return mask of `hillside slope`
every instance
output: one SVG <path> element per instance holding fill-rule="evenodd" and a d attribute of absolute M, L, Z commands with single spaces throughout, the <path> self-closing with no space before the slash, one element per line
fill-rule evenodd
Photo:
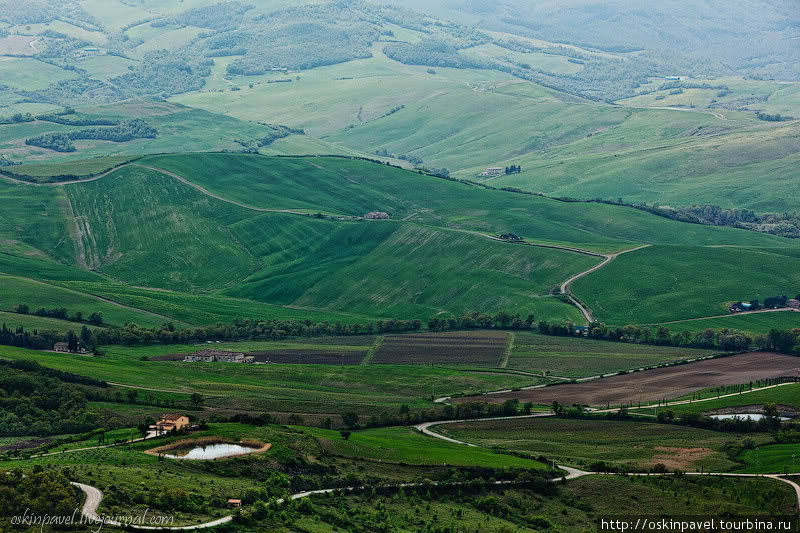
<path fill-rule="evenodd" d="M 605 267 L 575 283 L 574 290 L 604 320 L 642 322 L 713 316 L 730 300 L 748 298 L 743 288 L 751 287 L 754 299 L 791 291 L 796 280 L 784 272 L 800 271 L 800 246 L 793 240 L 737 229 L 681 223 L 630 208 L 604 204 L 563 202 L 536 196 L 482 188 L 362 160 L 337 157 L 275 158 L 249 154 L 183 154 L 145 157 L 98 179 L 66 185 L 35 186 L 0 181 L 0 190 L 7 198 L 28 198 L 14 204 L 23 226 L 7 220 L 0 228 L 0 236 L 13 244 L 0 258 L 0 272 L 47 283 L 190 324 L 228 321 L 236 317 L 315 316 L 351 321 L 364 317 L 424 318 L 476 310 L 493 313 L 501 309 L 541 317 L 581 320 L 578 310 L 548 293 L 563 281 L 600 263 L 600 255 L 634 248 L 644 243 L 656 246 L 621 256 Z M 495 236 L 511 231 L 535 246 L 504 243 Z M 365 211 L 386 210 L 393 220 L 360 221 Z M 703 272 L 734 264 L 723 277 L 708 277 Z M 596 256 L 557 247 L 591 250 Z M 664 285 L 657 276 L 681 281 Z M 653 271 L 653 281 L 640 273 Z"/>

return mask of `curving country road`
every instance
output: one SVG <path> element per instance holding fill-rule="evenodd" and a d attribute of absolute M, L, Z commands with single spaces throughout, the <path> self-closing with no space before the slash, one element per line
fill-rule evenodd
<path fill-rule="evenodd" d="M 478 445 L 451 438 L 430 430 L 431 427 L 459 423 L 468 423 L 495 420 L 530 418 L 553 416 L 553 413 L 543 413 L 539 414 L 511 417 L 505 417 L 428 422 L 413 427 L 428 436 L 452 443 L 475 447 Z M 788 484 L 794 489 L 796 496 L 796 508 L 800 515 L 800 484 L 776 474 L 746 474 L 711 472 L 687 472 L 686 475 L 697 476 L 708 476 L 754 478 L 767 478 Z M 590 475 L 618 475 L 610 473 L 584 471 L 562 465 L 557 465 L 559 469 L 566 471 L 568 475 L 564 479 L 574 479 Z M 635 473 L 628 475 L 641 476 L 661 476 L 676 475 L 673 473 Z"/>
<path fill-rule="evenodd" d="M 449 437 L 432 431 L 432 427 L 450 424 L 546 417 L 553 416 L 553 413 L 537 413 L 530 415 L 426 422 L 413 427 L 424 435 L 451 443 L 472 447 L 479 447 L 478 445 Z M 83 516 L 94 523 L 122 527 L 120 522 L 98 515 L 97 510 L 103 498 L 103 493 L 95 487 L 77 482 L 70 483 L 81 489 L 87 497 L 81 510 Z M 800 484 L 776 474 L 753 474 L 689 472 L 685 475 L 751 478 L 766 478 L 785 483 L 792 487 L 797 497 L 797 508 L 800 515 Z M 194 525 L 166 527 L 128 524 L 126 527 L 138 530 L 153 530 L 186 531 L 211 528 L 233 521 L 233 514 L 212 521 Z M 591 475 L 618 475 L 611 473 L 586 471 L 563 465 L 554 465 L 567 474 L 565 476 L 550 480 L 553 482 L 576 479 Z M 326 494 L 339 491 L 351 491 L 362 490 L 367 487 L 339 487 L 300 492 L 289 496 L 288 500 L 296 500 L 318 494 Z M 676 475 L 673 473 L 634 473 L 628 475 L 641 476 L 663 476 Z M 420 483 L 401 483 L 390 487 L 399 488 L 424 486 Z M 515 481 L 496 481 L 494 485 L 514 485 Z M 283 504 L 288 499 L 280 498 L 276 503 Z M 462 483 L 441 484 L 444 485 L 458 485 Z"/>
<path fill-rule="evenodd" d="M 560 289 L 561 293 L 566 295 L 570 300 L 581 312 L 587 325 L 591 324 L 594 321 L 591 309 L 586 306 L 572 294 L 571 289 L 572 283 L 606 266 L 612 261 L 622 254 L 633 252 L 650 246 L 650 244 L 645 244 L 634 248 L 611 254 L 601 254 L 591 253 L 591 255 L 596 255 L 605 258 L 602 262 L 587 270 L 570 277 L 561 284 Z M 566 250 L 577 251 L 584 254 L 589 251 L 566 248 L 561 248 Z"/>

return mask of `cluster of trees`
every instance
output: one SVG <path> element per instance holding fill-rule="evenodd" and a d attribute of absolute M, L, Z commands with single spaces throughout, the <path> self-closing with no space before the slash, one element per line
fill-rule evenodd
<path fill-rule="evenodd" d="M 259 123 L 268 127 L 271 129 L 271 132 L 264 136 L 253 140 L 236 139 L 235 141 L 246 149 L 252 149 L 254 153 L 258 151 L 258 148 L 270 145 L 277 140 L 293 135 L 305 135 L 305 131 L 302 129 L 292 128 L 287 126 Z"/>
<path fill-rule="evenodd" d="M 83 496 L 79 489 L 70 485 L 68 473 L 54 468 L 45 470 L 41 465 L 36 465 L 30 473 L 19 469 L 8 471 L 0 471 L 0 525 L 11 531 L 10 517 L 27 515 L 56 517 L 54 516 L 72 517 L 75 510 L 82 506 Z M 15 525 L 13 531 L 20 527 L 27 530 L 26 526 L 39 529 L 36 524 Z"/>
<path fill-rule="evenodd" d="M 736 417 L 728 419 L 717 419 L 697 413 L 684 413 L 678 416 L 671 410 L 667 409 L 661 410 L 657 416 L 657 421 L 661 423 L 676 424 L 718 431 L 735 433 L 776 432 L 781 429 L 782 425 L 777 408 L 774 403 L 764 405 L 764 417 L 756 421 L 746 417 Z"/>
<path fill-rule="evenodd" d="M 492 69 L 498 66 L 492 61 L 481 59 L 474 59 L 460 54 L 458 48 L 454 45 L 438 38 L 429 37 L 415 44 L 398 42 L 387 44 L 384 48 L 385 55 L 391 59 L 407 65 L 422 65 L 436 67 L 445 67 L 463 69 Z M 480 43 L 469 43 L 472 45 Z"/>
<path fill-rule="evenodd" d="M 35 120 L 34 116 L 30 113 L 17 113 L 7 117 L 0 117 L 0 124 L 4 125 L 11 124 L 15 124 L 31 122 Z"/>
<path fill-rule="evenodd" d="M 144 58 L 129 72 L 110 80 L 112 85 L 118 88 L 124 97 L 155 95 L 166 97 L 175 94 L 202 89 L 205 84 L 205 78 L 210 75 L 214 60 L 197 58 L 187 51 L 170 52 L 165 49 L 145 54 Z"/>
<path fill-rule="evenodd" d="M 7 166 L 12 166 L 21 165 L 21 163 L 19 162 L 14 161 L 8 158 L 3 154 L 0 154 L 0 167 Z"/>
<path fill-rule="evenodd" d="M 516 173 L 521 173 L 521 166 L 516 165 L 512 165 L 508 167 L 505 167 L 505 174 L 508 175 Z"/>
<path fill-rule="evenodd" d="M 145 121 L 141 119 L 135 119 L 110 127 L 100 127 L 84 129 L 65 133 L 47 133 L 25 140 L 25 144 L 62 152 L 75 152 L 76 148 L 72 141 L 77 140 L 103 140 L 117 142 L 125 142 L 141 138 L 156 138 L 157 130 Z"/>
<path fill-rule="evenodd" d="M 183 27 L 190 26 L 224 31 L 237 27 L 243 20 L 243 15 L 255 6 L 236 1 L 231 1 L 190 9 L 174 16 L 156 20 L 150 24 L 154 27 L 161 27 L 169 25 L 177 25 Z"/>
<path fill-rule="evenodd" d="M 743 305 L 745 302 L 739 302 L 732 304 L 731 308 L 740 311 L 753 311 L 761 309 L 774 309 L 786 307 L 789 298 L 785 295 L 771 297 L 765 298 L 762 305 L 760 301 L 756 299 L 748 302 L 749 308 Z M 795 298 L 800 300 L 800 294 Z"/>
<path fill-rule="evenodd" d="M 794 120 L 794 117 L 787 115 L 783 115 L 779 113 L 775 114 L 771 114 L 765 113 L 761 111 L 756 111 L 756 117 L 764 121 L 777 122 L 790 121 Z"/>
<path fill-rule="evenodd" d="M 86 396 L 79 387 L 59 380 L 43 369 L 34 365 L 12 365 L 4 362 L 0 376 L 0 436 L 7 437 L 35 435 L 42 436 L 84 432 L 95 428 L 98 423 L 87 409 Z"/>
<path fill-rule="evenodd" d="M 749 209 L 741 208 L 725 208 L 711 204 L 676 207 L 643 203 L 627 203 L 622 198 L 616 199 L 603 199 L 581 200 L 569 197 L 560 197 L 556 200 L 568 202 L 592 202 L 627 206 L 666 218 L 679 221 L 698 224 L 734 227 L 792 238 L 800 238 L 800 213 L 766 213 L 758 214 Z"/>
<path fill-rule="evenodd" d="M 64 114 L 58 114 L 53 113 L 49 114 L 44 114 L 36 116 L 37 120 L 55 123 L 63 125 L 78 126 L 115 126 L 120 124 L 120 120 L 97 117 L 79 116 L 74 116 L 70 113 Z"/>
<path fill-rule="evenodd" d="M 395 154 L 385 149 L 379 149 L 375 152 L 377 156 L 386 157 L 390 157 L 410 162 L 414 165 L 419 166 L 423 165 L 424 162 L 423 159 L 417 156 L 405 154 Z M 449 171 L 446 169 L 437 169 L 440 171 L 446 171 L 447 173 L 445 177 L 449 177 Z"/>
<path fill-rule="evenodd" d="M 91 350 L 95 349 L 97 345 L 97 338 L 94 332 L 84 325 L 78 335 L 71 329 L 64 334 L 57 331 L 40 331 L 35 329 L 27 332 L 23 326 L 19 326 L 15 329 L 9 329 L 4 322 L 0 328 L 0 345 L 4 345 L 39 350 L 51 350 L 57 342 L 66 342 L 70 352 L 77 353 L 81 347 Z"/>
<path fill-rule="evenodd" d="M 238 58 L 227 67 L 227 73 L 233 75 L 261 75 L 276 67 L 299 70 L 346 62 L 355 59 L 371 57 L 370 45 L 380 39 L 381 28 L 379 14 L 383 8 L 360 1 L 302 5 L 279 10 L 245 20 L 224 34 L 218 34 L 202 42 L 206 56 L 232 55 L 234 51 L 243 56 Z"/>
<path fill-rule="evenodd" d="M 83 312 L 79 311 L 70 314 L 67 308 L 61 307 L 59 308 L 39 308 L 33 314 L 37 316 L 52 318 L 77 322 L 86 322 L 95 326 L 104 326 L 104 321 L 101 312 L 94 312 L 85 317 Z M 31 314 L 30 307 L 26 304 L 19 304 L 12 310 L 16 313 L 26 315 Z"/>

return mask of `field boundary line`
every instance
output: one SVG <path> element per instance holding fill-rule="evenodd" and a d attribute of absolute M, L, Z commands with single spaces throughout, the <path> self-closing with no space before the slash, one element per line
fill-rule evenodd
<path fill-rule="evenodd" d="M 196 326 L 193 324 L 182 321 L 169 316 L 160 314 L 155 312 L 123 304 L 119 302 L 103 297 L 87 292 L 78 291 L 74 289 L 40 280 L 0 272 L 0 277 L 9 277 L 51 287 L 69 292 L 86 297 L 94 299 L 122 308 L 167 320 L 179 324 L 187 326 Z"/>
<path fill-rule="evenodd" d="M 753 311 L 741 312 L 733 314 L 711 316 L 677 320 L 664 322 L 644 324 L 646 326 L 654 326 L 674 324 L 699 321 L 706 320 L 730 318 L 734 317 L 779 312 L 800 312 L 800 309 L 788 307 L 781 308 L 764 309 Z"/>
<path fill-rule="evenodd" d="M 142 386 L 132 385 L 115 382 L 106 381 L 109 385 L 126 388 L 156 392 L 172 393 L 175 394 L 190 395 L 196 393 L 200 394 L 205 397 L 222 398 L 227 397 L 224 395 L 209 393 L 192 390 L 187 391 L 164 389 Z"/>
<path fill-rule="evenodd" d="M 515 341 L 515 332 L 511 331 L 509 336 L 505 350 L 500 364 L 500 368 L 506 369 L 508 365 L 512 350 L 513 350 Z"/>
<path fill-rule="evenodd" d="M 220 201 L 227 203 L 246 209 L 262 213 L 278 213 L 289 214 L 308 217 L 313 216 L 309 213 L 288 209 L 261 208 L 242 203 L 216 194 L 193 182 L 173 172 L 159 168 L 136 163 L 131 163 L 131 165 L 153 171 L 175 179 L 186 185 L 195 189 L 203 194 Z M 358 218 L 345 215 L 336 215 L 343 216 L 352 219 Z"/>
<path fill-rule="evenodd" d="M 379 335 L 376 339 L 375 343 L 368 349 L 365 355 L 360 363 L 362 366 L 370 364 L 376 352 L 380 349 L 383 344 L 385 337 L 384 335 Z"/>

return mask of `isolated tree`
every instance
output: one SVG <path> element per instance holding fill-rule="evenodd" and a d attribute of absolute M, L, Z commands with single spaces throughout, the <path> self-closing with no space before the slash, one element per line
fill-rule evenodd
<path fill-rule="evenodd" d="M 126 392 L 129 403 L 136 403 L 138 396 L 138 391 L 135 389 L 130 389 Z"/>
<path fill-rule="evenodd" d="M 84 325 L 81 330 L 80 338 L 82 343 L 86 346 L 92 346 L 95 344 L 92 332 L 88 327 Z"/>
<path fill-rule="evenodd" d="M 65 338 L 68 345 L 69 351 L 73 353 L 77 353 L 79 343 L 78 338 L 75 333 L 70 329 L 67 333 Z"/>
<path fill-rule="evenodd" d="M 340 432 L 340 436 L 345 440 L 348 441 L 351 435 L 351 432 L 347 430 L 344 430 Z"/>
<path fill-rule="evenodd" d="M 98 312 L 93 312 L 95 313 L 90 314 L 88 318 L 88 322 L 93 325 L 97 326 L 101 326 L 104 324 L 102 316 L 102 314 Z"/>
<path fill-rule="evenodd" d="M 347 428 L 352 429 L 358 428 L 359 424 L 359 417 L 357 413 L 351 411 L 342 414 L 341 416 L 343 423 Z"/>
<path fill-rule="evenodd" d="M 768 403 L 763 406 L 764 413 L 767 418 L 773 418 L 777 416 L 777 405 L 774 403 Z"/>
<path fill-rule="evenodd" d="M 194 407 L 198 407 L 204 403 L 204 399 L 201 393 L 193 393 L 190 398 L 190 401 Z"/>

